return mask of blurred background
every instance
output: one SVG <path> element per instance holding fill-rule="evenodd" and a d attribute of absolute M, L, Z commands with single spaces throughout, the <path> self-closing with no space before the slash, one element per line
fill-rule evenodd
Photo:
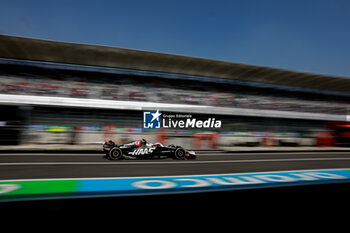
<path fill-rule="evenodd" d="M 0 35 L 0 145 L 41 146 L 56 145 L 78 147 L 101 145 L 103 141 L 111 139 L 119 143 L 145 138 L 152 142 L 158 141 L 165 144 L 178 144 L 188 148 L 199 149 L 231 149 L 238 146 L 251 147 L 263 147 L 350 146 L 350 125 L 347 121 L 347 110 L 350 106 L 350 93 L 346 91 L 350 84 L 350 79 L 313 74 L 197 58 L 117 48 L 56 42 Z M 155 130 L 142 128 L 142 111 L 158 109 L 163 113 L 193 114 L 198 118 L 213 117 L 222 121 L 222 127 L 218 129 L 163 129 Z"/>
<path fill-rule="evenodd" d="M 0 208 L 2 212 L 18 214 L 24 210 L 41 213 L 74 214 L 74 220 L 79 211 L 88 215 L 119 209 L 125 211 L 144 210 L 148 212 L 157 203 L 164 209 L 186 210 L 186 216 L 217 215 L 221 211 L 207 212 L 212 207 L 232 206 L 238 212 L 271 209 L 271 202 L 283 210 L 292 207 L 300 213 L 329 206 L 333 209 L 348 203 L 350 131 L 350 0 L 175 0 L 49 0 L 0 0 Z M 172 162 L 130 161 L 112 163 L 103 161 L 102 145 L 107 139 L 121 144 L 144 138 L 150 143 L 174 144 L 196 152 L 200 162 Z M 143 112 L 158 110 L 164 115 L 181 114 L 204 121 L 209 118 L 221 121 L 221 128 L 175 128 L 143 129 Z M 134 179 L 123 179 L 122 185 L 115 181 L 121 177 L 138 178 L 153 184 L 144 193 Z M 14 201 L 15 205 L 3 205 L 3 201 Z M 192 176 L 196 179 L 181 179 Z M 217 178 L 206 178 L 212 174 Z M 53 198 L 52 202 L 42 201 Z"/>
<path fill-rule="evenodd" d="M 277 1 L 273 0 L 223 1 L 161 1 L 157 0 L 143 1 L 93 1 L 42 1 L 3 0 L 0 5 L 0 143 L 3 148 L 47 147 L 96 148 L 107 138 L 121 143 L 142 138 L 167 144 L 176 144 L 195 149 L 222 149 L 231 150 L 238 147 L 339 147 L 350 146 L 350 127 L 348 114 L 350 105 L 349 52 L 350 1 L 336 0 Z M 192 114 L 198 118 L 214 117 L 222 121 L 221 129 L 172 129 L 146 130 L 142 128 L 142 111 L 158 109 L 163 113 Z"/>

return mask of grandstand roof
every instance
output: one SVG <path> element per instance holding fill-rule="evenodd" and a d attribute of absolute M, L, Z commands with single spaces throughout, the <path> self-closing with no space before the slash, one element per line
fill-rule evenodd
<path fill-rule="evenodd" d="M 251 65 L 222 61 L 176 55 L 112 47 L 71 43 L 60 42 L 27 38 L 4 35 L 0 35 L 0 57 L 4 58 L 50 62 L 83 65 L 141 70 L 157 72 L 171 73 L 218 78 L 265 83 L 315 89 L 329 91 L 346 92 L 350 92 L 350 78 L 308 73 Z"/>

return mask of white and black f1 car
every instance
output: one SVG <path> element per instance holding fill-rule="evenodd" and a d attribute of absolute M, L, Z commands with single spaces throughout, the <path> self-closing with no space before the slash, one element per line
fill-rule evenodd
<path fill-rule="evenodd" d="M 131 159 L 150 159 L 154 158 L 157 159 L 168 158 L 172 158 L 180 160 L 191 159 L 196 159 L 196 155 L 194 151 L 189 151 L 185 149 L 180 146 L 170 145 L 165 146 L 160 143 L 149 143 L 144 139 L 137 141 L 133 141 L 125 144 L 117 145 L 111 140 L 107 141 L 103 144 L 103 150 L 106 154 L 106 158 L 110 160 Z"/>

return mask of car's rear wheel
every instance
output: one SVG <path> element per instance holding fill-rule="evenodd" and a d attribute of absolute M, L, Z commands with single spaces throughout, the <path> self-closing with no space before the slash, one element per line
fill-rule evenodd
<path fill-rule="evenodd" d="M 123 155 L 122 157 L 122 153 L 121 149 L 120 149 L 116 147 L 114 148 L 112 148 L 109 153 L 109 158 L 113 160 L 118 160 L 122 159 Z"/>
<path fill-rule="evenodd" d="M 178 148 L 177 150 L 176 148 L 175 155 L 175 159 L 182 160 L 184 160 L 186 156 L 186 153 L 184 149 L 180 148 Z"/>

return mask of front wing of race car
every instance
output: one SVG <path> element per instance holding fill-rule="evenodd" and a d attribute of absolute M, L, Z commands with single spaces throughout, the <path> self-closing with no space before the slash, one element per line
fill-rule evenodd
<path fill-rule="evenodd" d="M 187 159 L 196 159 L 196 155 L 195 151 L 186 151 L 186 155 Z"/>

